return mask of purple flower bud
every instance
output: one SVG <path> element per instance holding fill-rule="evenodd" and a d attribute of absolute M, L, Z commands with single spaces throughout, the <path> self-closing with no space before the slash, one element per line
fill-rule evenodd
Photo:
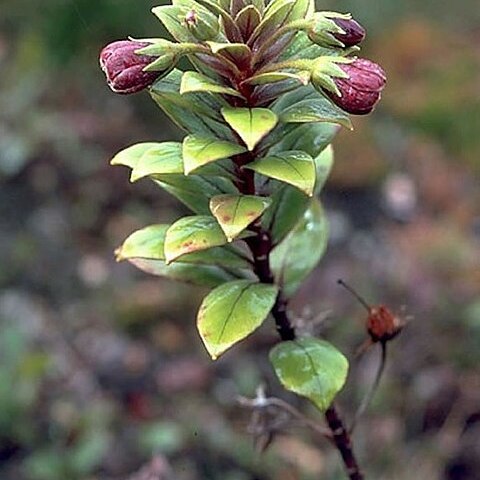
<path fill-rule="evenodd" d="M 342 95 L 340 96 L 333 92 L 323 88 L 324 93 L 338 106 L 350 114 L 362 115 L 370 113 L 380 99 L 382 91 L 386 83 L 386 75 L 382 68 L 377 64 L 366 59 L 356 59 L 352 63 L 342 64 L 336 64 L 349 76 L 346 78 L 332 77 L 333 80 Z"/>
<path fill-rule="evenodd" d="M 106 76 L 108 85 L 115 93 L 124 94 L 129 94 L 138 92 L 150 86 L 164 72 L 146 72 L 142 70 L 155 60 L 155 56 L 135 54 L 136 51 L 149 45 L 150 43 L 126 40 L 124 41 L 116 41 L 106 46 L 100 53 L 100 65 Z"/>
<path fill-rule="evenodd" d="M 345 45 L 345 47 L 350 47 L 355 46 L 359 44 L 364 40 L 366 33 L 365 29 L 357 22 L 353 19 L 336 18 L 332 18 L 332 20 L 338 27 L 342 29 L 345 33 L 332 33 L 333 37 L 334 37 Z"/>

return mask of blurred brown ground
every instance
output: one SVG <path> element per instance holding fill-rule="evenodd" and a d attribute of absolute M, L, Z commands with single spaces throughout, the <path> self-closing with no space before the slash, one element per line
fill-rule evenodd
<path fill-rule="evenodd" d="M 131 186 L 125 170 L 108 166 L 108 159 L 118 150 L 137 141 L 181 138 L 144 94 L 122 99 L 108 91 L 97 65 L 98 50 L 107 42 L 127 36 L 158 36 L 163 33 L 148 9 L 158 2 L 117 0 L 45 0 L 41 2 L 2 0 L 0 19 L 0 290 L 0 476 L 1 480 L 115 480 L 124 478 L 194 480 L 343 479 L 336 452 L 304 430 L 294 428 L 277 438 L 265 456 L 255 454 L 247 429 L 249 415 L 235 404 L 237 394 L 252 396 L 258 384 L 265 381 L 271 394 L 284 395 L 275 383 L 265 355 L 275 339 L 272 324 L 215 363 L 210 363 L 194 328 L 194 313 L 205 291 L 143 275 L 128 265 L 114 263 L 112 251 L 130 232 L 147 224 L 175 220 L 183 211 L 177 203 L 145 181 Z M 319 3 L 319 7 L 352 12 L 370 31 L 364 54 L 384 65 L 390 80 L 381 105 L 372 117 L 355 120 L 355 132 L 342 131 L 335 143 L 337 164 L 322 199 L 330 217 L 332 237 L 327 255 L 296 297 L 294 311 L 311 327 L 313 317 L 329 312 L 320 329 L 350 357 L 364 338 L 362 309 L 335 284 L 338 277 L 348 280 L 373 303 L 384 303 L 414 318 L 391 348 L 386 375 L 372 405 L 355 434 L 358 453 L 369 479 L 480 480 L 480 93 L 480 11 L 477 2 L 344 0 Z M 352 366 L 348 385 L 338 401 L 348 418 L 374 375 L 378 352 L 372 351 Z M 318 414 L 300 400 L 287 397 L 314 417 Z"/>

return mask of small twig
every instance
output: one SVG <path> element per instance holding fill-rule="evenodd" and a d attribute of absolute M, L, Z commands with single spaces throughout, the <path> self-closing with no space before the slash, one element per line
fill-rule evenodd
<path fill-rule="evenodd" d="M 379 385 L 385 368 L 387 355 L 387 342 L 380 342 L 381 350 L 381 356 L 379 364 L 376 375 L 374 381 L 371 386 L 367 392 L 355 414 L 351 424 L 348 430 L 349 434 L 352 434 L 360 418 L 364 414 L 372 400 L 377 390 Z"/>
<path fill-rule="evenodd" d="M 237 400 L 241 406 L 256 409 L 261 409 L 271 407 L 275 407 L 288 413 L 292 417 L 299 421 L 300 423 L 330 440 L 333 438 L 331 432 L 326 428 L 309 419 L 298 410 L 290 404 L 278 398 L 272 397 L 251 399 L 240 396 Z"/>

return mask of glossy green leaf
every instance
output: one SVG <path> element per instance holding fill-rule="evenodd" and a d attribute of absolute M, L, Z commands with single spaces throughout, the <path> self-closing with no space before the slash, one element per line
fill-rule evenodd
<path fill-rule="evenodd" d="M 271 252 L 270 263 L 277 284 L 282 284 L 284 293 L 288 296 L 293 295 L 300 285 L 315 267 L 325 252 L 328 240 L 328 223 L 323 210 L 318 200 L 314 199 L 300 221 L 281 243 Z"/>
<path fill-rule="evenodd" d="M 197 316 L 197 327 L 207 350 L 213 359 L 217 358 L 229 348 L 249 335 L 261 325 L 268 315 L 275 302 L 278 291 L 277 286 L 252 282 L 245 280 L 239 280 L 222 285 L 211 292 L 203 301 Z"/>
<path fill-rule="evenodd" d="M 332 141 L 340 129 L 339 125 L 331 123 L 321 123 L 282 124 L 286 128 L 281 130 L 278 135 L 282 138 L 270 149 L 270 154 L 276 154 L 285 150 L 301 150 L 314 158 L 320 154 Z"/>
<path fill-rule="evenodd" d="M 111 165 L 119 165 L 126 166 L 130 168 L 135 168 L 140 159 L 149 149 L 159 145 L 154 142 L 146 142 L 144 143 L 139 143 L 124 149 L 115 155 L 111 161 Z"/>
<path fill-rule="evenodd" d="M 200 93 L 192 93 L 187 96 L 180 94 L 180 88 L 182 76 L 182 72 L 175 68 L 170 74 L 154 83 L 150 89 L 151 96 L 164 112 L 174 123 L 187 132 L 207 136 L 212 136 L 217 138 L 231 141 L 235 140 L 234 136 L 231 131 L 225 123 L 220 110 L 226 103 L 220 95 L 207 95 Z"/>
<path fill-rule="evenodd" d="M 303 215 L 310 203 L 311 199 L 302 192 L 296 188 L 278 181 L 277 185 L 272 185 L 272 206 L 267 210 L 262 218 L 262 222 L 265 228 L 271 231 L 273 244 L 277 245 L 295 226 Z"/>
<path fill-rule="evenodd" d="M 247 146 L 250 151 L 254 149 L 258 142 L 274 128 L 277 123 L 278 119 L 276 115 L 271 110 L 263 108 L 244 108 L 224 107 L 221 111 L 224 118 L 233 130 L 240 136 Z"/>
<path fill-rule="evenodd" d="M 156 260 L 140 258 L 132 258 L 128 261 L 139 269 L 149 274 L 168 278 L 174 280 L 196 285 L 212 288 L 236 279 L 241 275 L 229 269 L 228 271 L 216 266 L 202 265 L 183 263 L 175 263 L 168 265 L 162 260 Z"/>
<path fill-rule="evenodd" d="M 237 189 L 229 179 L 219 177 L 215 177 L 194 175 L 187 176 L 183 175 L 174 175 L 162 176 L 160 180 L 155 180 L 155 183 L 179 200 L 194 212 L 198 214 L 210 214 L 209 205 L 210 198 L 216 195 L 228 193 L 238 193 Z"/>
<path fill-rule="evenodd" d="M 353 129 L 350 118 L 348 114 L 336 106 L 326 98 L 315 98 L 301 101 L 291 106 L 283 111 L 280 116 L 280 120 L 285 123 L 327 122 L 337 123 L 349 129 Z"/>
<path fill-rule="evenodd" d="M 131 234 L 115 252 L 117 261 L 129 260 L 136 258 L 140 258 L 165 261 L 164 248 L 166 232 L 171 225 L 161 224 L 155 224 L 141 229 Z M 215 247 L 205 250 L 183 255 L 175 262 L 227 267 L 230 268 L 239 268 L 246 269 L 250 268 L 251 264 L 245 253 L 233 246 L 230 245 L 225 247 Z"/>
<path fill-rule="evenodd" d="M 313 196 L 316 175 L 314 162 L 311 156 L 301 151 L 285 151 L 256 160 L 244 166 L 261 174 L 276 179 L 294 186 L 302 191 L 309 196 Z"/>
<path fill-rule="evenodd" d="M 181 144 L 177 142 L 164 142 L 155 144 L 142 155 L 132 170 L 130 180 L 133 182 L 150 175 L 155 175 L 159 176 L 164 175 L 179 174 L 183 174 L 182 148 Z"/>
<path fill-rule="evenodd" d="M 279 380 L 287 390 L 307 398 L 315 404 L 321 411 L 325 411 L 331 404 L 338 393 L 344 386 L 348 371 L 348 362 L 344 355 L 328 342 L 314 338 L 301 338 L 296 340 L 281 342 L 270 351 L 270 359 Z"/>
<path fill-rule="evenodd" d="M 314 159 L 315 163 L 316 173 L 316 178 L 315 193 L 319 194 L 325 184 L 333 166 L 334 156 L 333 147 L 329 145 Z"/>
<path fill-rule="evenodd" d="M 270 204 L 270 198 L 244 195 L 221 195 L 212 198 L 210 201 L 210 209 L 212 213 L 217 220 L 221 227 L 227 237 L 228 241 L 232 241 L 235 238 L 253 222 L 260 217 Z"/>
<path fill-rule="evenodd" d="M 195 135 L 189 135 L 184 139 L 183 146 L 183 155 L 184 169 L 186 176 L 200 167 L 217 160 L 224 159 L 247 151 L 243 146 L 233 143 L 219 140 L 215 138 Z"/>
<path fill-rule="evenodd" d="M 188 71 L 183 74 L 180 89 L 180 94 L 183 94 L 195 92 L 204 92 L 222 94 L 226 94 L 238 97 L 243 98 L 239 92 L 232 88 L 220 84 L 203 74 L 192 71 Z"/>
<path fill-rule="evenodd" d="M 174 261 L 183 255 L 227 244 L 227 240 L 222 230 L 214 217 L 208 216 L 189 216 L 179 220 L 169 227 L 166 233 L 165 238 L 164 251 L 166 263 L 168 264 Z"/>

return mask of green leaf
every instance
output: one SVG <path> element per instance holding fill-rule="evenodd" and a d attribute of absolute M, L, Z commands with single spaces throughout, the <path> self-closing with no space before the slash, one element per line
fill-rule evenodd
<path fill-rule="evenodd" d="M 224 107 L 221 111 L 224 118 L 234 131 L 240 136 L 247 146 L 250 151 L 254 149 L 258 142 L 274 128 L 277 123 L 278 119 L 276 115 L 271 110 L 263 108 L 244 108 Z"/>
<path fill-rule="evenodd" d="M 272 205 L 267 211 L 262 219 L 264 227 L 272 232 L 272 240 L 274 245 L 277 245 L 290 231 L 298 222 L 304 213 L 310 203 L 311 199 L 298 189 L 289 185 L 278 182 L 278 185 L 272 185 Z"/>
<path fill-rule="evenodd" d="M 302 219 L 280 244 L 271 252 L 270 261 L 271 267 L 277 283 L 283 285 L 283 290 L 287 296 L 293 295 L 300 285 L 315 267 L 325 252 L 328 240 L 328 225 L 326 217 L 322 208 L 318 200 L 314 199 L 309 207 L 305 212 Z"/>
<path fill-rule="evenodd" d="M 335 136 L 338 132 L 340 127 L 334 123 L 320 123 L 286 124 L 282 125 L 288 127 L 277 134 L 282 138 L 270 149 L 270 154 L 276 154 L 285 150 L 300 150 L 310 155 L 314 158 L 320 154 L 332 141 Z"/>
<path fill-rule="evenodd" d="M 130 168 L 135 168 L 140 159 L 149 149 L 154 147 L 158 145 L 158 143 L 152 142 L 142 143 L 136 144 L 125 149 L 116 154 L 111 161 L 111 165 L 119 165 L 126 166 Z"/>
<path fill-rule="evenodd" d="M 249 61 L 252 55 L 250 48 L 246 45 L 242 43 L 221 43 L 209 41 L 210 42 L 205 42 L 210 46 L 212 53 L 219 54 L 231 61 L 236 65 L 240 65 L 245 64 Z"/>
<path fill-rule="evenodd" d="M 168 265 L 162 260 L 156 260 L 140 258 L 133 258 L 128 261 L 139 269 L 149 274 L 168 278 L 174 280 L 196 285 L 213 288 L 226 282 L 239 278 L 240 274 L 229 270 L 228 271 L 216 266 L 202 265 L 183 263 L 175 263 Z"/>
<path fill-rule="evenodd" d="M 315 99 L 309 99 L 301 101 L 291 106 L 283 111 L 280 116 L 280 120 L 285 123 L 327 122 L 337 123 L 349 129 L 353 129 L 349 115 L 339 108 L 335 106 L 332 102 L 325 98 L 317 98 Z"/>
<path fill-rule="evenodd" d="M 197 316 L 197 327 L 208 352 L 214 360 L 232 346 L 249 335 L 261 325 L 268 315 L 275 302 L 278 291 L 277 286 L 252 282 L 245 280 L 239 280 L 222 285 L 211 292 L 203 301 Z"/>
<path fill-rule="evenodd" d="M 255 85 L 262 85 L 274 83 L 287 80 L 293 80 L 297 81 L 300 85 L 307 85 L 309 81 L 310 76 L 310 72 L 299 72 L 295 74 L 286 72 L 266 72 L 268 73 L 259 74 L 251 77 L 247 79 L 244 83 Z M 280 120 L 283 121 L 281 117 Z"/>
<path fill-rule="evenodd" d="M 256 160 L 244 166 L 261 174 L 276 179 L 294 186 L 302 191 L 309 196 L 313 195 L 315 183 L 315 165 L 311 156 L 301 151 L 285 151 Z"/>
<path fill-rule="evenodd" d="M 183 74 L 180 89 L 180 94 L 183 94 L 195 92 L 204 92 L 222 94 L 226 94 L 238 97 L 243 98 L 241 94 L 233 88 L 227 87 L 216 82 L 207 76 L 197 72 L 192 71 L 188 71 Z"/>
<path fill-rule="evenodd" d="M 165 261 L 164 246 L 166 233 L 170 226 L 165 224 L 155 224 L 143 228 L 131 234 L 115 252 L 117 261 L 130 260 L 136 258 L 140 258 Z M 251 264 L 245 254 L 233 246 L 224 247 L 215 247 L 205 250 L 183 255 L 175 262 L 208 265 L 214 265 L 231 268 L 242 268 L 246 269 L 250 268 Z"/>
<path fill-rule="evenodd" d="M 270 359 L 279 380 L 287 390 L 307 398 L 315 404 L 321 411 L 325 411 L 331 404 L 337 394 L 344 386 L 348 371 L 348 362 L 344 355 L 328 342 L 314 338 L 302 338 L 297 340 L 281 342 L 270 351 Z"/>
<path fill-rule="evenodd" d="M 314 159 L 315 163 L 316 173 L 316 178 L 315 193 L 319 194 L 325 184 L 333 166 L 334 156 L 333 148 L 330 144 Z"/>
<path fill-rule="evenodd" d="M 176 222 L 167 230 L 165 238 L 164 251 L 166 263 L 169 264 L 183 255 L 194 252 L 208 249 L 217 246 L 225 245 L 227 240 L 222 230 L 214 217 L 206 216 L 189 216 L 181 219 Z"/>
<path fill-rule="evenodd" d="M 180 70 L 174 69 L 170 74 L 154 83 L 150 89 L 151 96 L 154 100 L 171 120 L 182 129 L 188 132 L 206 136 L 212 136 L 231 141 L 235 140 L 234 136 L 225 123 L 220 111 L 221 107 L 226 105 L 226 101 L 219 95 L 205 95 L 201 93 L 192 93 L 187 96 L 180 94 L 180 89 L 182 74 Z"/>
<path fill-rule="evenodd" d="M 225 178 L 194 175 L 187 176 L 183 175 L 174 175 L 162 176 L 160 180 L 155 180 L 155 183 L 179 200 L 194 212 L 198 214 L 210 214 L 209 205 L 210 198 L 216 195 L 228 193 L 238 193 L 238 191 L 231 181 Z"/>
<path fill-rule="evenodd" d="M 181 144 L 177 142 L 164 142 L 162 143 L 154 144 L 147 150 L 143 154 L 132 168 L 130 180 L 133 182 L 150 175 L 155 175 L 159 176 L 164 175 L 179 174 L 183 174 L 183 165 L 181 148 Z"/>
<path fill-rule="evenodd" d="M 210 201 L 210 209 L 212 213 L 217 220 L 225 234 L 230 242 L 240 234 L 249 225 L 262 215 L 263 212 L 267 209 L 271 202 L 270 198 L 244 195 L 221 195 L 212 198 Z"/>
<path fill-rule="evenodd" d="M 185 174 L 187 175 L 194 171 L 200 167 L 217 160 L 224 159 L 247 151 L 243 146 L 231 142 L 223 141 L 210 137 L 204 137 L 196 135 L 189 135 L 184 139 L 183 146 L 183 157 Z"/>
<path fill-rule="evenodd" d="M 195 43 L 197 40 L 187 27 L 186 23 L 184 20 L 189 10 L 189 9 L 183 6 L 173 5 L 163 5 L 152 9 L 152 12 L 158 17 L 172 37 L 179 42 L 190 42 Z"/>

